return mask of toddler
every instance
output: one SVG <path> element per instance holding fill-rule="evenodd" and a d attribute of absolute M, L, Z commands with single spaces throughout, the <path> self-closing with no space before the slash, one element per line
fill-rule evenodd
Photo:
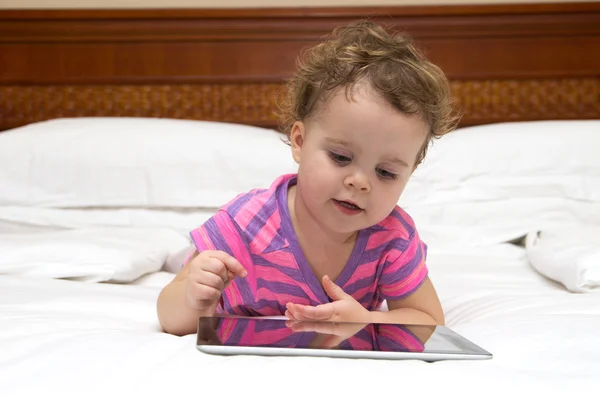
<path fill-rule="evenodd" d="M 240 194 L 227 203 L 210 219 L 190 233 L 196 248 L 172 282 L 161 291 L 157 306 L 160 323 L 166 332 L 179 335 L 195 333 L 199 317 L 212 315 L 261 316 L 283 315 L 292 320 L 310 321 L 315 320 L 435 325 L 444 323 L 443 311 L 426 267 L 426 248 L 411 217 L 396 204 L 412 173 L 424 158 L 430 141 L 455 129 L 457 118 L 452 107 L 448 81 L 441 70 L 422 56 L 406 36 L 391 33 L 371 21 L 360 21 L 337 29 L 323 42 L 308 50 L 288 86 L 288 96 L 283 110 L 284 128 L 293 158 L 299 166 L 297 174 L 282 175 L 269 187 Z M 379 310 L 385 300 L 389 310 Z"/>

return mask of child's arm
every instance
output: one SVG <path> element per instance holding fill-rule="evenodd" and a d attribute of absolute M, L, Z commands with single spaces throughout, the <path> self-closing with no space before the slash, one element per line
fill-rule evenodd
<path fill-rule="evenodd" d="M 245 277 L 246 271 L 238 261 L 223 251 L 203 251 L 200 255 L 196 251 L 175 278 L 161 292 L 158 298 L 157 305 L 158 317 L 163 330 L 169 333 L 177 335 L 184 335 L 196 332 L 199 317 L 214 315 L 223 290 L 232 280 L 235 275 Z"/>
<path fill-rule="evenodd" d="M 373 322 L 382 323 L 412 324 L 433 325 L 445 325 L 445 320 L 443 310 L 437 294 L 432 283 L 428 276 L 421 285 L 412 293 L 408 297 L 397 300 L 387 300 L 389 312 L 377 311 L 371 312 Z"/>
<path fill-rule="evenodd" d="M 407 246 L 403 248 L 400 256 L 386 263 L 380 280 L 379 289 L 383 297 L 388 303 L 388 312 L 369 311 L 353 298 L 332 282 L 326 275 L 323 279 L 323 287 L 334 302 L 320 305 L 313 307 L 288 303 L 285 315 L 291 319 L 368 322 L 405 324 L 441 325 L 445 323 L 443 311 L 437 294 L 427 274 L 427 268 L 425 264 L 426 248 L 415 230 L 408 241 Z"/>
<path fill-rule="evenodd" d="M 445 323 L 444 315 L 440 301 L 432 283 L 428 276 L 428 270 L 426 265 L 427 247 L 420 238 L 415 228 L 409 238 L 405 247 L 400 250 L 401 254 L 385 265 L 379 283 L 379 290 L 388 305 L 388 312 L 372 312 L 373 321 L 406 324 L 441 325 Z"/>
<path fill-rule="evenodd" d="M 172 281 L 166 286 L 162 290 L 158 298 L 157 305 L 158 316 L 162 329 L 166 332 L 177 335 L 184 335 L 193 333 L 197 326 L 197 321 L 200 316 L 210 316 L 213 312 L 210 307 L 205 310 L 195 310 L 189 307 L 185 302 L 185 293 L 187 281 L 190 271 L 190 267 L 192 260 L 198 256 L 197 250 Z"/>
<path fill-rule="evenodd" d="M 245 242 L 231 216 L 226 211 L 220 210 L 198 228 L 193 230 L 190 234 L 196 248 L 195 252 L 172 282 L 162 290 L 157 303 L 158 316 L 163 330 L 176 335 L 183 335 L 196 332 L 199 316 L 213 316 L 223 292 L 235 276 L 246 277 L 247 271 L 240 263 L 252 264 Z"/>
<path fill-rule="evenodd" d="M 420 286 L 406 298 L 388 301 L 389 312 L 369 311 L 350 295 L 346 293 L 326 276 L 322 279 L 324 289 L 334 302 L 313 306 L 288 303 L 285 315 L 290 319 L 303 321 L 314 320 L 344 322 L 408 324 L 421 325 L 444 325 L 444 316 L 440 302 L 430 280 L 426 278 Z"/>

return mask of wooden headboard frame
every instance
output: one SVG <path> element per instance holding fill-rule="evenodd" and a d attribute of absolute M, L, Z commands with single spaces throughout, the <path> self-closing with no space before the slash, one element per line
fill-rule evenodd
<path fill-rule="evenodd" d="M 410 33 L 432 61 L 441 66 L 451 80 L 454 92 L 463 113 L 462 126 L 513 120 L 568 119 L 600 118 L 600 3 L 566 3 L 556 4 L 351 8 L 221 9 L 213 10 L 0 10 L 0 130 L 57 117 L 100 116 L 129 116 L 162 117 L 225 121 L 272 127 L 277 127 L 277 98 L 284 88 L 284 79 L 293 72 L 296 58 L 303 48 L 316 42 L 336 26 L 361 18 L 367 17 Z"/>

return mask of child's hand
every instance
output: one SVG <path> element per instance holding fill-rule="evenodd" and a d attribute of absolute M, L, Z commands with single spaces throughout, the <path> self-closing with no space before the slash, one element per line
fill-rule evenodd
<path fill-rule="evenodd" d="M 236 276 L 245 277 L 247 272 L 241 264 L 233 257 L 222 251 L 203 251 L 193 259 L 190 265 L 190 272 L 187 278 L 185 297 L 189 306 L 195 310 L 200 311 L 210 309 L 214 312 L 223 291 Z"/>
<path fill-rule="evenodd" d="M 351 296 L 347 294 L 338 286 L 331 281 L 328 276 L 324 276 L 322 282 L 325 291 L 335 302 L 314 306 L 310 306 L 291 303 L 287 303 L 285 315 L 291 320 L 298 320 L 302 321 L 313 320 L 322 320 L 338 322 L 354 322 L 367 323 L 371 322 L 371 313 L 359 303 Z"/>

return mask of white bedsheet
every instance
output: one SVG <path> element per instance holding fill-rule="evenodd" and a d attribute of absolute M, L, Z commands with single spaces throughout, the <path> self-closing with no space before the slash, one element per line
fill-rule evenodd
<path fill-rule="evenodd" d="M 131 285 L 99 284 L 0 276 L 0 396 L 21 396 L 39 392 L 45 395 L 209 395 L 294 395 L 376 396 L 380 393 L 438 395 L 454 391 L 463 396 L 484 396 L 508 392 L 518 393 L 539 392 L 549 395 L 586 392 L 594 394 L 600 386 L 600 301 L 597 294 L 571 294 L 561 285 L 541 277 L 527 263 L 525 250 L 509 246 L 500 246 L 461 254 L 431 253 L 429 260 L 432 278 L 441 297 L 449 326 L 494 354 L 494 359 L 486 361 L 424 363 L 419 361 L 400 362 L 314 358 L 224 357 L 206 355 L 195 350 L 195 335 L 177 337 L 159 332 L 154 304 L 161 287 L 171 279 L 172 274 L 158 273 L 145 276 Z"/>

